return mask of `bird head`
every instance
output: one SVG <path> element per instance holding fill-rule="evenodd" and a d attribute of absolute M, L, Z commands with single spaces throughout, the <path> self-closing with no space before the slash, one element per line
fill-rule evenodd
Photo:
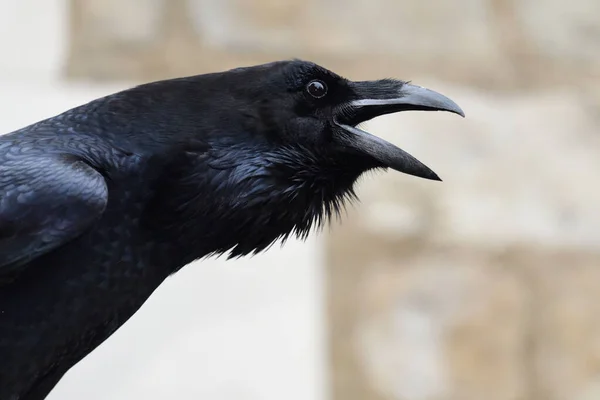
<path fill-rule="evenodd" d="M 302 149 L 308 158 L 302 161 L 299 153 L 297 159 L 303 168 L 312 167 L 327 175 L 327 168 L 360 172 L 376 168 L 387 168 L 426 179 L 441 180 L 436 173 L 405 151 L 393 144 L 356 127 L 360 124 L 381 115 L 406 111 L 445 111 L 464 116 L 462 109 L 452 100 L 437 92 L 399 80 L 385 79 L 370 81 L 351 81 L 311 62 L 292 60 L 233 70 L 220 76 L 228 85 L 228 93 L 242 102 L 236 108 L 245 112 L 246 124 L 250 130 L 268 140 L 285 156 L 286 152 L 298 153 L 298 149 Z"/>

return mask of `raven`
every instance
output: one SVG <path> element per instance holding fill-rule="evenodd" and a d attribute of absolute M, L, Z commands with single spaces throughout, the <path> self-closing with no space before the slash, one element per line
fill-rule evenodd
<path fill-rule="evenodd" d="M 419 177 L 440 180 L 434 172 L 401 149 L 358 128 L 357 124 L 381 115 L 407 110 L 446 111 L 465 116 L 459 105 L 439 93 L 400 80 L 350 81 L 312 62 L 293 59 L 221 72 L 159 81 L 137 86 L 93 101 L 0 137 L 0 400 L 43 400 L 66 372 L 110 336 L 134 314 L 165 279 L 196 259 L 217 254 L 237 257 L 262 252 L 275 242 L 293 236 L 305 239 L 311 228 L 321 226 L 349 200 L 356 197 L 352 186 L 365 171 L 389 168 Z"/>

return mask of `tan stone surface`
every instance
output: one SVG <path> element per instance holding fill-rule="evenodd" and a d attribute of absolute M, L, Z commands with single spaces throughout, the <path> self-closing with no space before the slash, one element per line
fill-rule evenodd
<path fill-rule="evenodd" d="M 513 6 L 517 17 L 522 25 L 522 35 L 527 39 L 530 50 L 542 55 L 548 59 L 561 59 L 572 64 L 589 62 L 596 63 L 600 62 L 600 2 L 593 0 L 579 0 L 571 2 L 567 2 L 560 0 L 528 0 L 526 1 L 515 1 Z"/>
<path fill-rule="evenodd" d="M 321 53 L 326 52 L 361 55 L 368 53 L 395 53 L 409 52 L 415 56 L 471 56 L 484 59 L 497 51 L 490 43 L 493 38 L 492 27 L 486 23 L 489 5 L 488 1 L 464 0 L 462 7 L 456 7 L 456 2 L 449 0 L 438 1 L 435 8 L 423 2 L 378 0 L 368 2 L 336 0 L 323 1 L 311 0 L 300 2 L 292 0 L 282 1 L 267 0 L 251 2 L 243 0 L 188 0 L 188 6 L 195 11 L 192 15 L 193 22 L 201 36 L 206 42 L 230 47 L 234 49 L 244 48 L 254 51 L 278 52 L 303 51 L 309 48 Z"/>
<path fill-rule="evenodd" d="M 553 0 L 547 8 L 542 0 L 515 1 L 511 0 L 438 0 L 434 6 L 422 1 L 377 0 L 369 2 L 358 0 L 300 1 L 288 0 L 133 0 L 116 5 L 115 0 L 72 0 L 73 37 L 68 72 L 71 77 L 102 79 L 155 79 L 167 76 L 192 74 L 294 57 L 311 59 L 347 75 L 367 74 L 403 77 L 409 79 L 418 74 L 426 74 L 483 88 L 522 89 L 547 85 L 572 85 L 600 78 L 600 41 L 596 35 L 600 20 L 594 0 L 577 0 L 574 4 Z"/>
<path fill-rule="evenodd" d="M 600 339 L 597 323 L 600 264 L 600 254 L 581 251 L 559 251 L 512 246 L 501 250 L 477 250 L 471 246 L 435 246 L 417 238 L 393 239 L 383 231 L 376 235 L 360 226 L 360 210 L 354 210 L 348 224 L 335 229 L 330 241 L 329 263 L 331 267 L 329 289 L 333 295 L 330 306 L 333 377 L 333 393 L 337 399 L 465 400 L 474 399 L 531 400 L 596 399 L 598 394 L 598 343 Z"/>
<path fill-rule="evenodd" d="M 421 400 L 450 399 L 475 400 L 483 398 L 494 400 L 523 398 L 526 390 L 526 367 L 524 359 L 527 308 L 526 293 L 515 272 L 504 268 L 496 261 L 465 254 L 442 253 L 422 254 L 404 258 L 391 257 L 384 261 L 375 259 L 360 283 L 361 290 L 356 294 L 362 298 L 357 317 L 361 322 L 354 336 L 356 351 L 370 385 L 391 399 L 408 399 Z"/>
<path fill-rule="evenodd" d="M 563 257 L 544 268 L 538 268 L 535 272 L 535 285 L 537 306 L 535 330 L 536 338 L 535 367 L 540 389 L 539 398 L 549 400 L 586 400 L 600 399 L 600 259 L 580 260 L 575 257 Z"/>
<path fill-rule="evenodd" d="M 86 39 L 96 46 L 109 46 L 117 44 L 124 47 L 137 46 L 147 46 L 159 38 L 162 19 L 166 5 L 166 0 L 131 0 L 124 2 L 117 0 L 104 0 L 86 3 L 86 12 L 81 14 L 82 22 L 86 27 L 84 32 L 89 35 Z"/>

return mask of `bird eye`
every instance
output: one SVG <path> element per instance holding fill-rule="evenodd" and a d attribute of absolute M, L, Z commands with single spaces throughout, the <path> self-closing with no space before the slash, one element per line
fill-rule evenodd
<path fill-rule="evenodd" d="M 327 94 L 327 87 L 325 83 L 319 80 L 312 80 L 314 81 L 309 82 L 306 88 L 308 93 L 312 96 L 316 98 L 321 98 Z"/>

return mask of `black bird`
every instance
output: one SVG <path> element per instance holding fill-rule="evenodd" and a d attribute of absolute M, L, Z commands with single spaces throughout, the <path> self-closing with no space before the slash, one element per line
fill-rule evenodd
<path fill-rule="evenodd" d="M 440 180 L 434 172 L 401 149 L 356 127 L 360 123 L 384 114 L 408 110 L 447 111 L 465 116 L 459 106 L 439 93 L 398 80 L 350 81 L 312 62 L 291 60 L 203 75 L 153 82 L 104 97 L 0 137 L 0 400 L 43 400 L 66 372 L 111 335 L 134 314 L 164 280 L 190 262 L 209 255 L 226 253 L 231 258 L 261 252 L 275 241 L 293 236 L 305 238 L 312 227 L 320 226 L 340 210 L 345 200 L 355 197 L 352 186 L 364 171 L 388 168 L 427 179 Z"/>

